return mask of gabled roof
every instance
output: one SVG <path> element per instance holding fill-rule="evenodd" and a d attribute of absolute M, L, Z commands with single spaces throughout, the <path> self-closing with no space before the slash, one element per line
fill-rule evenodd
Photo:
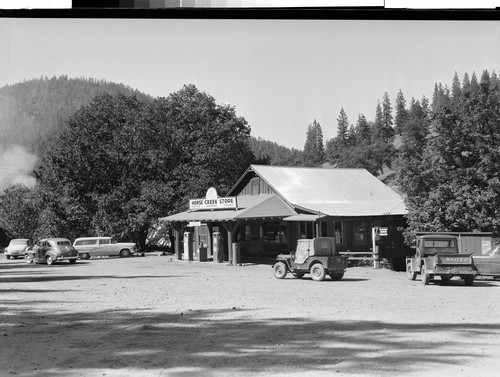
<path fill-rule="evenodd" d="M 244 175 L 254 172 L 263 180 L 283 199 L 296 208 L 332 216 L 362 216 L 401 215 L 407 213 L 402 197 L 375 177 L 365 169 L 341 169 L 286 167 L 252 165 Z M 237 195 L 235 184 L 228 195 Z"/>
<path fill-rule="evenodd" d="M 222 221 L 237 220 L 257 218 L 277 218 L 298 215 L 295 211 L 277 195 L 273 194 L 264 194 L 266 195 L 244 196 L 237 197 L 237 209 L 228 209 L 208 211 L 207 210 L 187 211 L 158 219 L 160 222 L 165 221 Z"/>

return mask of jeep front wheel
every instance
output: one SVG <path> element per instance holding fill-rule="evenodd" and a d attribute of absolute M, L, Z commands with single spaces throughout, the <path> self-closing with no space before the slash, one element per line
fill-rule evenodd
<path fill-rule="evenodd" d="M 319 263 L 317 263 L 313 265 L 310 270 L 311 276 L 314 281 L 320 281 L 324 280 L 326 274 L 323 265 Z"/>
<path fill-rule="evenodd" d="M 331 273 L 330 276 L 332 280 L 337 281 L 341 280 L 343 278 L 344 274 L 345 273 Z"/>
<path fill-rule="evenodd" d="M 278 262 L 274 265 L 273 270 L 274 276 L 278 279 L 283 279 L 286 277 L 287 273 L 287 268 L 284 262 Z"/>

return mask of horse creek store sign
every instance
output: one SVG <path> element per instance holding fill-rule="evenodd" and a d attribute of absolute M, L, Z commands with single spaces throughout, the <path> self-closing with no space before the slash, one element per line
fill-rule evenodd
<path fill-rule="evenodd" d="M 209 197 L 201 199 L 190 199 L 189 204 L 189 210 L 215 209 L 237 209 L 237 198 L 235 197 L 207 198 Z"/>

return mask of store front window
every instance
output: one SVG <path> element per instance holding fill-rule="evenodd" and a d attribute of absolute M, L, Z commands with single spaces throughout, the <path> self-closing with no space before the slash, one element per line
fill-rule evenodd
<path fill-rule="evenodd" d="M 263 224 L 263 244 L 287 244 L 287 228 L 286 224 L 279 222 L 267 222 Z"/>
<path fill-rule="evenodd" d="M 365 244 L 365 222 L 362 220 L 356 220 L 354 224 L 354 239 L 355 245 L 361 245 Z"/>
<path fill-rule="evenodd" d="M 301 222 L 299 223 L 300 231 L 300 238 L 303 239 L 309 239 L 314 238 L 314 231 L 315 223 L 313 222 Z"/>

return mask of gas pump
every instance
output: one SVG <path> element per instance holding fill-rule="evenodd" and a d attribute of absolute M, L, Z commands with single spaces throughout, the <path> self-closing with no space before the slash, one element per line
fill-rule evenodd
<path fill-rule="evenodd" d="M 183 239 L 183 259 L 186 260 L 193 261 L 193 237 L 191 232 L 184 232 Z"/>
<path fill-rule="evenodd" d="M 213 262 L 218 263 L 222 263 L 223 261 L 223 251 L 222 238 L 220 232 L 213 232 L 213 243 L 212 241 L 213 249 Z"/>

